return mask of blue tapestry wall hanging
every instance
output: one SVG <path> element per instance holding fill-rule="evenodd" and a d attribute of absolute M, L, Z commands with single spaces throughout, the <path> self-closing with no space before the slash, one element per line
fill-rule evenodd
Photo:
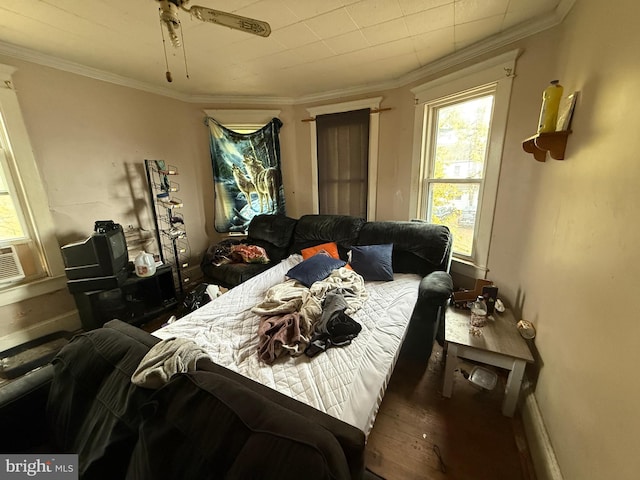
<path fill-rule="evenodd" d="M 261 214 L 285 214 L 284 190 L 282 183 L 279 138 L 279 131 L 283 124 L 278 118 L 274 118 L 267 124 L 255 132 L 246 134 L 233 131 L 225 127 L 212 118 L 207 116 L 206 120 L 210 133 L 210 150 L 214 176 L 215 202 L 214 224 L 216 231 L 223 233 L 232 232 L 245 232 L 253 216 Z"/>

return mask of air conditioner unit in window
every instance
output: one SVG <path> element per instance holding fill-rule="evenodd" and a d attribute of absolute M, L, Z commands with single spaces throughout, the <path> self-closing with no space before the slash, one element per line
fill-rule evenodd
<path fill-rule="evenodd" d="M 8 246 L 6 247 L 0 247 L 0 283 L 10 282 L 20 280 L 25 277 L 23 269 L 18 256 L 13 246 Z"/>

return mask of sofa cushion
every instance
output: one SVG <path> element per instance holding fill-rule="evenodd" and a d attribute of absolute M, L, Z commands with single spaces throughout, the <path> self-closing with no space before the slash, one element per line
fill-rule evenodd
<path fill-rule="evenodd" d="M 417 221 L 377 221 L 375 222 L 367 222 L 360 231 L 357 245 L 366 245 L 391 243 L 394 245 L 393 252 L 393 267 L 395 272 L 412 273 L 417 273 L 423 276 L 435 270 L 448 270 L 448 263 L 451 251 L 452 236 L 449 230 L 446 226 Z"/>
<path fill-rule="evenodd" d="M 264 214 L 253 217 L 249 225 L 246 243 L 259 246 L 265 249 L 272 262 L 277 263 L 288 255 L 288 250 L 291 243 L 294 230 L 296 224 L 296 220 L 282 215 L 270 215 Z"/>
<path fill-rule="evenodd" d="M 328 431 L 304 417 L 273 402 L 234 381 L 212 372 L 194 372 L 180 375 L 156 393 L 152 401 L 143 410 L 144 419 L 140 429 L 140 439 L 133 453 L 130 467 L 126 478 L 173 479 L 178 478 L 205 479 L 273 478 L 297 480 L 302 479 L 345 479 L 350 477 L 345 455 L 336 438 Z"/>
<path fill-rule="evenodd" d="M 322 243 L 331 242 L 337 243 L 341 259 L 346 259 L 346 253 L 349 247 L 356 243 L 360 230 L 365 223 L 364 218 L 342 215 L 305 215 L 299 219 L 294 230 L 293 241 L 291 248 L 291 253 L 300 253 L 302 249 L 314 246 Z"/>
<path fill-rule="evenodd" d="M 271 262 L 267 264 L 258 264 L 234 263 L 217 266 L 209 264 L 202 264 L 201 267 L 207 281 L 214 284 L 228 288 L 232 288 L 269 269 L 275 263 Z"/>

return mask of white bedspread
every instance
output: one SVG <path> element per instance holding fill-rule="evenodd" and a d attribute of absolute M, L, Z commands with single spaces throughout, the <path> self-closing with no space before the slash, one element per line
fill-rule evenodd
<path fill-rule="evenodd" d="M 191 339 L 203 348 L 215 362 L 318 409 L 361 429 L 368 435 L 376 415 L 398 355 L 418 293 L 419 276 L 410 274 L 395 274 L 393 282 L 365 282 L 368 298 L 352 318 L 362 324 L 362 330 L 349 346 L 332 348 L 312 358 L 305 356 L 280 358 L 271 366 L 259 361 L 257 353 L 259 316 L 251 312 L 251 308 L 262 302 L 269 288 L 286 280 L 285 273 L 303 259 L 298 255 L 293 255 L 276 266 L 240 285 L 188 315 L 153 333 L 160 338 L 180 337 Z"/>

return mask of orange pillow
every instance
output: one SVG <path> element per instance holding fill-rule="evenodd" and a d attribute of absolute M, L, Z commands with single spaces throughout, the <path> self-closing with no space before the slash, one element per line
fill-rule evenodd
<path fill-rule="evenodd" d="M 330 242 L 303 249 L 301 251 L 302 256 L 305 260 L 310 257 L 324 250 L 332 257 L 336 259 L 340 259 L 336 242 Z"/>
<path fill-rule="evenodd" d="M 333 258 L 340 259 L 337 244 L 333 242 L 326 243 L 306 248 L 301 250 L 302 257 L 305 260 L 323 251 Z M 352 269 L 348 262 L 345 266 L 345 268 L 352 270 Z"/>

